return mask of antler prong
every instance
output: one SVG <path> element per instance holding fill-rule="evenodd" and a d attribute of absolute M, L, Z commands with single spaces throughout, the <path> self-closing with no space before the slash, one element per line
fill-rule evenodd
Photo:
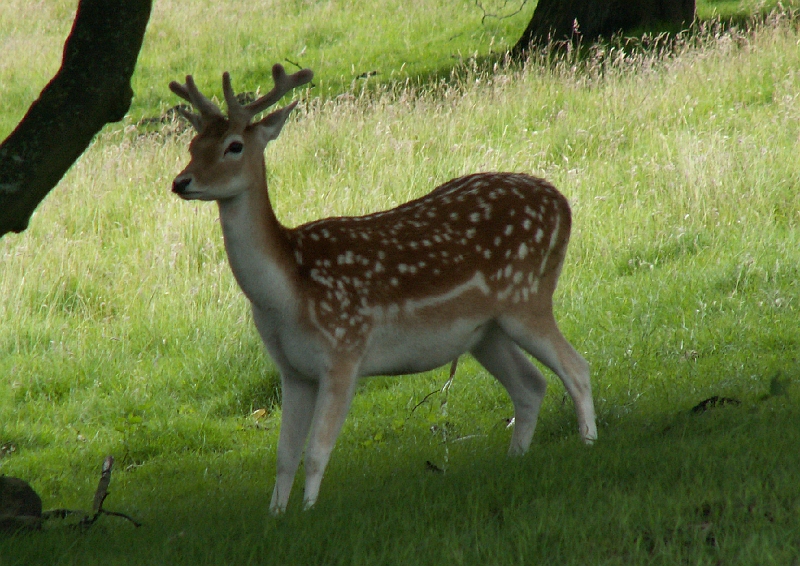
<path fill-rule="evenodd" d="M 276 103 L 286 94 L 292 90 L 311 81 L 313 77 L 313 72 L 309 69 L 304 69 L 293 74 L 287 75 L 283 66 L 279 64 L 275 64 L 272 69 L 272 73 L 274 85 L 273 89 L 263 96 L 243 107 L 236 102 L 235 104 L 243 109 L 246 113 L 248 123 L 255 116 Z M 228 100 L 229 110 L 230 115 L 231 104 Z M 223 85 L 225 80 L 223 76 Z"/>
<path fill-rule="evenodd" d="M 233 122 L 244 124 L 248 124 L 254 115 L 247 111 L 245 107 L 240 104 L 232 87 L 231 82 L 230 75 L 226 70 L 223 74 L 222 78 L 224 95 L 227 105 L 229 119 Z"/>
<path fill-rule="evenodd" d="M 202 131 L 203 125 L 212 119 L 224 117 L 219 108 L 209 99 L 202 94 L 197 87 L 191 75 L 186 75 L 186 84 L 182 85 L 174 81 L 170 82 L 169 86 L 172 91 L 177 95 L 190 103 L 199 111 L 199 115 L 179 108 L 178 110 L 198 131 Z"/>
<path fill-rule="evenodd" d="M 199 132 L 201 132 L 203 128 L 203 123 L 202 119 L 199 115 L 189 111 L 183 105 L 179 105 L 176 109 L 180 115 L 184 118 Z"/>

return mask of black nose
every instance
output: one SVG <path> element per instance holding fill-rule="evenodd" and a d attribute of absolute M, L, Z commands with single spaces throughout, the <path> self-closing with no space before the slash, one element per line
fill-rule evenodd
<path fill-rule="evenodd" d="M 172 192 L 179 195 L 185 192 L 191 182 L 191 178 L 185 178 L 181 179 L 177 179 L 173 181 Z"/>

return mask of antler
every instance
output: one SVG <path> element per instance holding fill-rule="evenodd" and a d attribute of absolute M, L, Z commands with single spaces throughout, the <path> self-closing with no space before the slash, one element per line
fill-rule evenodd
<path fill-rule="evenodd" d="M 311 81 L 314 73 L 309 69 L 303 69 L 291 75 L 287 75 L 283 66 L 279 64 L 275 64 L 272 69 L 274 87 L 270 92 L 245 106 L 239 103 L 231 87 L 230 76 L 227 72 L 223 74 L 223 89 L 228 108 L 229 120 L 247 124 L 258 114 L 279 101 L 282 97 L 293 89 Z"/>
<path fill-rule="evenodd" d="M 271 70 L 275 86 L 269 93 L 246 105 L 240 104 L 233 90 L 229 73 L 225 72 L 223 76 L 223 90 L 228 109 L 228 117 L 231 122 L 242 125 L 247 125 L 258 114 L 276 103 L 287 93 L 295 88 L 311 81 L 314 73 L 309 69 L 304 69 L 288 76 L 283 66 L 276 63 Z M 218 106 L 202 94 L 196 86 L 191 75 L 187 75 L 185 86 L 173 81 L 168 85 L 174 93 L 191 103 L 201 113 L 198 115 L 179 108 L 179 112 L 201 132 L 204 124 L 215 118 L 224 117 Z"/>
<path fill-rule="evenodd" d="M 212 118 L 224 118 L 223 114 L 217 106 L 200 92 L 195 83 L 191 75 L 186 75 L 186 84 L 182 85 L 175 81 L 170 82 L 169 86 L 172 91 L 180 97 L 189 102 L 201 113 L 199 115 L 188 111 L 179 107 L 178 110 L 194 127 L 200 133 L 203 129 L 204 123 L 208 123 Z"/>

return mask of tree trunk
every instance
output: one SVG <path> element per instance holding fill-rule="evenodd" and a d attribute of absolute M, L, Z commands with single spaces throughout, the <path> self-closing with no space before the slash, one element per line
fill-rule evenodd
<path fill-rule="evenodd" d="M 636 29 L 657 29 L 663 31 L 678 31 L 687 27 L 693 22 L 695 14 L 695 0 L 539 0 L 530 22 L 517 43 L 512 49 L 512 54 L 519 56 L 525 54 L 531 47 L 546 46 L 552 43 L 573 43 L 577 41 L 592 42 L 602 37 L 608 38 L 617 33 L 630 31 Z"/>
<path fill-rule="evenodd" d="M 18 126 L 0 146 L 0 237 L 11 231 L 18 232 L 24 231 L 34 210 L 88 146 L 91 141 L 105 124 L 121 120 L 129 109 L 133 93 L 130 83 L 152 7 L 152 0 L 80 0 L 71 32 L 65 43 L 61 68 L 32 105 Z"/>

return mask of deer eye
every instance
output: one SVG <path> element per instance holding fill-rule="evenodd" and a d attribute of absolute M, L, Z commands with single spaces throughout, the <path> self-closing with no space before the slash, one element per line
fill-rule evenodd
<path fill-rule="evenodd" d="M 232 141 L 227 147 L 224 152 L 224 155 L 227 155 L 229 153 L 236 154 L 240 154 L 243 150 L 243 143 L 240 141 Z"/>

